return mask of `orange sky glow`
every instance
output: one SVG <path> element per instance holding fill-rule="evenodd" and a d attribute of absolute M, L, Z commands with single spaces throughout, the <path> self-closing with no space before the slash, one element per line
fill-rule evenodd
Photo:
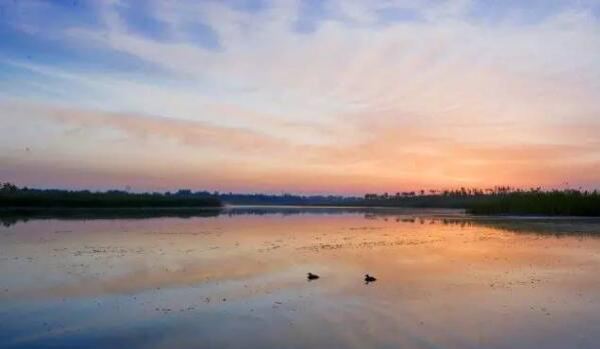
<path fill-rule="evenodd" d="M 362 2 L 328 1 L 322 8 L 306 9 L 304 2 L 265 2 L 262 7 L 240 8 L 221 2 L 155 1 L 134 14 L 118 2 L 90 2 L 77 21 L 51 3 L 34 1 L 8 8 L 9 19 L 1 27 L 11 35 L 0 57 L 0 179 L 25 186 L 69 188 L 155 190 L 190 189 L 249 192 L 339 193 L 346 194 L 503 185 L 519 187 L 600 188 L 600 6 L 593 1 L 541 10 L 508 2 L 509 13 L 498 14 L 471 1 Z M 62 20 L 49 26 L 46 12 Z M 189 29 L 200 23 L 203 29 Z"/>

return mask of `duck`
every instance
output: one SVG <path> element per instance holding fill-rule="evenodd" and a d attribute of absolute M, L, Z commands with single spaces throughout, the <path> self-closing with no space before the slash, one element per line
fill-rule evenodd
<path fill-rule="evenodd" d="M 365 277 L 365 283 L 367 284 L 371 282 L 377 281 L 377 279 L 375 277 L 371 276 L 368 274 L 366 274 Z"/>
<path fill-rule="evenodd" d="M 308 280 L 312 280 L 319 279 L 319 276 L 315 274 L 309 272 L 307 275 Z"/>

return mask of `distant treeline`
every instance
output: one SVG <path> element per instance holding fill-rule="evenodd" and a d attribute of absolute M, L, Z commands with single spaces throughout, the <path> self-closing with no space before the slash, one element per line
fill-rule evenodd
<path fill-rule="evenodd" d="M 497 187 L 483 189 L 475 188 L 467 188 L 463 187 L 451 190 L 433 190 L 435 189 L 413 191 L 397 192 L 392 194 L 388 193 L 379 194 L 371 193 L 365 194 L 360 201 L 361 206 L 405 207 L 428 208 L 460 208 L 464 209 L 469 208 L 475 205 L 492 203 L 502 196 L 509 194 L 516 190 L 506 186 L 495 186 Z M 531 190 L 541 190 L 538 188 Z"/>
<path fill-rule="evenodd" d="M 0 208 L 28 207 L 51 208 L 119 208 L 162 207 L 219 207 L 223 204 L 217 196 L 204 192 L 194 193 L 187 191 L 175 193 L 132 193 L 114 190 L 103 192 L 58 190 L 54 189 L 50 190 L 19 188 L 9 183 L 5 183 L 0 186 Z"/>
<path fill-rule="evenodd" d="M 225 204 L 238 205 L 277 205 L 316 206 L 325 206 L 323 205 L 342 206 L 355 205 L 361 202 L 363 198 L 355 197 L 328 195 L 316 195 L 308 196 L 285 194 L 277 195 L 254 193 L 256 194 L 222 193 L 215 193 Z"/>
<path fill-rule="evenodd" d="M 301 195 L 285 194 L 276 195 L 256 193 L 252 194 L 228 193 L 215 193 L 225 204 L 240 205 L 292 205 L 305 206 L 309 205 L 320 206 L 365 206 L 420 207 L 443 208 L 466 208 L 470 202 L 489 199 L 491 195 L 505 194 L 511 191 L 511 187 L 496 187 L 492 189 L 481 189 L 462 188 L 455 190 L 426 190 L 378 194 L 369 193 L 362 196 L 318 195 L 305 196 Z"/>
<path fill-rule="evenodd" d="M 543 190 L 539 187 L 526 190 L 512 188 L 507 186 L 484 189 L 472 189 L 462 188 L 455 190 L 406 192 L 390 195 L 386 193 L 382 195 L 374 194 L 366 194 L 364 198 L 364 206 L 423 207 L 454 208 L 464 208 L 468 213 L 482 215 L 514 214 L 519 215 L 549 215 L 572 216 L 600 216 L 600 194 L 596 191 L 586 191 L 570 189 L 558 190 Z"/>
<path fill-rule="evenodd" d="M 491 201 L 475 203 L 467 207 L 467 212 L 473 214 L 494 215 L 498 214 L 535 215 L 585 216 L 600 216 L 600 194 L 596 191 L 591 192 L 587 191 L 571 190 L 554 190 L 552 191 L 531 191 L 527 192 L 519 191 L 512 192 L 498 197 Z"/>
<path fill-rule="evenodd" d="M 0 184 L 0 207 L 79 208 L 192 207 L 219 207 L 223 204 L 236 205 L 324 206 L 399 207 L 430 208 L 455 208 L 464 209 L 473 214 L 491 214 L 600 216 L 600 194 L 596 191 L 591 192 L 571 189 L 559 190 L 543 190 L 539 187 L 525 190 L 502 186 L 484 189 L 470 188 L 461 188 L 454 190 L 424 190 L 404 192 L 377 194 L 370 193 L 363 196 L 314 195 L 308 196 L 285 194 L 280 195 L 225 193 L 202 191 L 194 192 L 188 189 L 183 189 L 173 193 L 131 193 L 117 190 L 102 192 L 53 190 L 19 188 L 9 183 Z"/>

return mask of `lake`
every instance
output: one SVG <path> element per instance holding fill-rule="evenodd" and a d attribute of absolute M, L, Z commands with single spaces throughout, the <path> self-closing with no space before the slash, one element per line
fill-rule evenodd
<path fill-rule="evenodd" d="M 600 220 L 571 218 L 470 217 L 453 210 L 419 210 L 399 209 L 239 207 L 195 215 L 133 218 L 7 219 L 0 227 L 0 348 L 600 348 Z M 320 275 L 320 279 L 307 281 L 308 271 Z M 379 280 L 365 284 L 366 272 Z"/>

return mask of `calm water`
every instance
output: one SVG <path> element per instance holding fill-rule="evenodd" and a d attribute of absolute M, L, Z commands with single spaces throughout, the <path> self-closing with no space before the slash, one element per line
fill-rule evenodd
<path fill-rule="evenodd" d="M 0 229 L 0 348 L 413 348 L 600 348 L 600 221 L 573 219 L 475 219 L 450 211 L 347 210 L 339 209 L 258 209 L 246 208 L 211 214 L 207 217 L 73 220 L 48 219 L 6 222 Z M 365 272 L 376 276 L 378 281 L 368 284 L 363 282 Z M 321 275 L 320 280 L 306 281 L 307 271 Z"/>

